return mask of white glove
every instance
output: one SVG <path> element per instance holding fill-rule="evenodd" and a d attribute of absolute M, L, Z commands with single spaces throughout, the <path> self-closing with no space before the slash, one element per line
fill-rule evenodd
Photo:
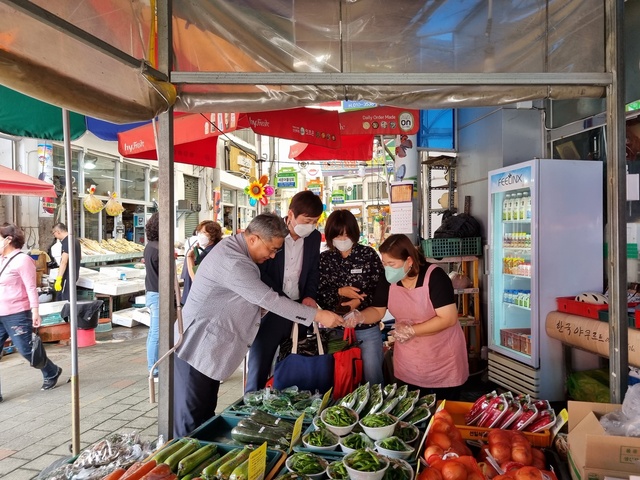
<path fill-rule="evenodd" d="M 390 333 L 395 339 L 398 343 L 403 343 L 409 340 L 415 336 L 415 330 L 410 324 L 406 324 L 395 325 L 395 329 L 390 332 Z"/>
<path fill-rule="evenodd" d="M 364 323 L 365 319 L 363 314 L 358 310 L 354 310 L 343 316 L 344 320 L 344 328 L 354 328 L 359 325 Z"/>

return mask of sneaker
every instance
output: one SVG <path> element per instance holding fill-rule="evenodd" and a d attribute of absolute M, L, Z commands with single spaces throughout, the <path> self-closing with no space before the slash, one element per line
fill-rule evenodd
<path fill-rule="evenodd" d="M 41 390 L 49 390 L 54 388 L 55 387 L 62 372 L 62 368 L 58 367 L 58 370 L 56 374 L 53 378 L 44 380 Z"/>

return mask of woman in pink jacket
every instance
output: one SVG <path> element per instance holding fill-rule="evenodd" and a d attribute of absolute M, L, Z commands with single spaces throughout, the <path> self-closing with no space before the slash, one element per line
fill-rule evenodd
<path fill-rule="evenodd" d="M 0 346 L 4 345 L 7 338 L 11 338 L 14 345 L 23 357 L 29 361 L 31 360 L 32 339 L 33 328 L 38 328 L 41 324 L 38 295 L 36 284 L 36 267 L 32 258 L 20 251 L 25 242 L 24 231 L 15 225 L 9 224 L 0 227 Z M 48 390 L 54 388 L 63 370 L 48 359 L 42 369 L 43 381 L 42 390 Z"/>

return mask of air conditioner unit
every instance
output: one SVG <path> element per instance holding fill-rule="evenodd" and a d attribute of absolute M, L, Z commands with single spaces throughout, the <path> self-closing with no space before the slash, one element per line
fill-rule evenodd
<path fill-rule="evenodd" d="M 183 199 L 184 200 L 178 200 L 177 209 L 177 210 L 182 211 L 190 211 L 192 210 L 192 206 L 191 201 Z"/>

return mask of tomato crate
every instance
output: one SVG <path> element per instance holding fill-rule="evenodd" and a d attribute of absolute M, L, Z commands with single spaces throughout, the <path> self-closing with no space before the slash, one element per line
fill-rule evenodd
<path fill-rule="evenodd" d="M 426 257 L 439 259 L 445 257 L 468 256 L 478 256 L 482 254 L 481 237 L 471 237 L 467 238 L 440 238 L 424 239 L 422 242 L 422 250 Z"/>
<path fill-rule="evenodd" d="M 466 426 L 464 417 L 469 411 L 474 404 L 470 402 L 445 401 L 445 410 L 452 415 L 455 425 L 465 440 L 482 440 L 486 441 L 486 437 L 491 428 L 480 427 L 476 426 Z M 537 433 L 527 432 L 520 432 L 528 439 L 532 446 L 537 447 L 547 447 L 551 445 L 551 437 L 550 430 L 544 430 Z"/>
<path fill-rule="evenodd" d="M 571 314 L 595 319 L 599 319 L 599 311 L 608 309 L 608 305 L 599 305 L 576 301 L 574 297 L 560 297 L 556 298 L 558 310 L 559 311 Z"/>

